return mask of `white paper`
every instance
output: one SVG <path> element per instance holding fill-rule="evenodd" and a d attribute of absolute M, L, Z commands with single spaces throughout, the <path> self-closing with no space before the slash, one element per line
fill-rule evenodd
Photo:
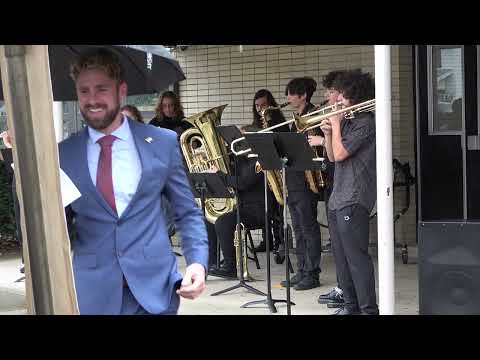
<path fill-rule="evenodd" d="M 60 167 L 60 179 L 61 191 L 63 207 L 66 207 L 81 196 L 81 194 L 77 188 L 68 176 L 64 172 Z M 14 163 L 11 164 L 12 169 L 14 169 Z"/>
<path fill-rule="evenodd" d="M 71 180 L 64 172 L 60 167 L 60 174 L 61 190 L 63 206 L 66 207 L 81 196 L 81 194 L 77 188 Z"/>

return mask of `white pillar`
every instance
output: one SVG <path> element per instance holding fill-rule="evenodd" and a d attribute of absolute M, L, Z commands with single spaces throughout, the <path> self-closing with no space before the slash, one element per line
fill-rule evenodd
<path fill-rule="evenodd" d="M 390 315 L 395 313 L 394 259 L 393 193 L 392 134 L 391 111 L 391 47 L 387 45 L 375 45 L 375 84 L 376 106 L 376 151 L 377 173 L 377 201 L 378 257 L 379 287 L 379 310 L 381 315 Z"/>
<path fill-rule="evenodd" d="M 55 134 L 57 143 L 63 140 L 63 102 L 55 101 L 53 103 L 53 108 L 54 124 Z"/>

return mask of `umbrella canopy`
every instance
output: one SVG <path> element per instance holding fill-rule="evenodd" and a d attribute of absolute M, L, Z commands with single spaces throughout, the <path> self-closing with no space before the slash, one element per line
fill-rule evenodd
<path fill-rule="evenodd" d="M 161 45 L 97 45 L 102 47 L 106 47 L 116 52 L 119 56 L 120 60 L 123 65 L 125 70 L 126 82 L 128 86 L 128 95 L 135 95 L 157 93 L 165 89 L 170 85 L 185 79 L 185 76 L 176 59 Z M 73 80 L 70 77 L 70 65 L 75 58 L 84 50 L 93 45 L 49 45 L 48 47 L 53 99 L 56 101 L 76 101 L 77 97 Z M 0 86 L 0 100 L 3 100 L 3 90 Z"/>

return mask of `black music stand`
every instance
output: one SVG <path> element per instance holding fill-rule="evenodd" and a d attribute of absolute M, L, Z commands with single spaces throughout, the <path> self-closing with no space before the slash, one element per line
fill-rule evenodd
<path fill-rule="evenodd" d="M 287 170 L 301 171 L 310 170 L 319 170 L 321 167 L 321 162 L 325 159 L 321 158 L 316 158 L 314 153 L 303 134 L 297 133 L 278 132 L 273 133 L 270 140 L 266 137 L 262 137 L 261 133 L 253 134 L 246 134 L 247 141 L 252 148 L 256 143 L 261 144 L 265 144 L 273 141 L 277 154 L 277 158 L 281 163 L 283 188 L 284 194 L 284 210 L 283 214 L 284 218 L 285 255 L 287 259 L 286 266 L 287 298 L 287 314 L 291 315 L 290 286 L 289 257 L 289 239 L 287 231 L 287 225 L 286 210 L 287 204 L 285 180 L 285 175 Z M 278 166 L 278 162 L 274 166 Z"/>
<path fill-rule="evenodd" d="M 205 219 L 205 200 L 208 198 L 232 198 L 234 195 L 229 191 L 221 177 L 219 175 L 212 173 L 189 173 L 188 176 L 190 180 L 192 187 L 192 191 L 195 198 L 200 198 L 202 211 Z M 216 264 L 218 268 L 220 265 L 220 252 L 219 243 L 217 240 L 217 255 Z"/>
<path fill-rule="evenodd" d="M 288 301 L 286 300 L 272 299 L 271 286 L 270 246 L 269 242 L 270 230 L 270 224 L 268 212 L 268 193 L 267 170 L 279 170 L 283 168 L 282 160 L 278 154 L 274 142 L 273 133 L 266 133 L 250 134 L 246 133 L 245 136 L 253 154 L 254 153 L 258 156 L 258 160 L 262 168 L 264 175 L 265 212 L 265 234 L 267 269 L 267 297 L 265 300 L 253 301 L 240 306 L 245 308 L 251 305 L 260 304 L 266 304 L 272 314 L 278 312 L 274 304 L 278 302 L 285 303 Z M 287 273 L 291 265 L 288 256 L 287 257 Z M 285 205 L 285 191 L 283 195 Z M 289 246 L 287 242 L 285 246 Z M 285 183 L 283 187 L 285 190 Z"/>
<path fill-rule="evenodd" d="M 244 272 L 242 259 L 243 257 L 243 249 L 242 240 L 239 236 L 240 257 L 239 261 L 240 267 L 239 283 L 238 284 L 228 288 L 211 294 L 211 296 L 216 296 L 230 291 L 242 287 L 249 291 L 261 296 L 266 296 L 266 294 L 255 288 L 247 284 L 246 284 L 243 273 Z M 224 139 L 226 143 L 230 146 L 231 142 L 236 139 L 242 136 L 241 132 L 240 132 L 236 126 L 220 126 L 216 128 L 219 135 Z M 237 226 L 236 231 L 238 231 L 240 227 L 241 220 L 240 219 L 240 200 L 238 196 L 238 190 L 236 193 L 236 200 L 237 204 L 236 208 L 237 212 Z M 238 157 L 234 156 L 235 175 L 236 187 L 238 189 L 238 163 L 237 158 Z"/>

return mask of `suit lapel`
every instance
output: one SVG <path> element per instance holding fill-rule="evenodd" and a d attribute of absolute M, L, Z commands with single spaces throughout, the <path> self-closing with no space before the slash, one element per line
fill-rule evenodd
<path fill-rule="evenodd" d="M 129 120 L 129 123 L 131 131 L 140 160 L 141 166 L 142 168 L 140 181 L 139 182 L 135 193 L 121 217 L 124 217 L 130 210 L 133 205 L 137 200 L 141 193 L 142 189 L 145 189 L 144 185 L 147 180 L 148 174 L 150 174 L 152 170 L 152 147 L 159 144 L 150 143 L 148 140 L 152 138 L 148 136 L 148 132 L 145 130 L 149 127 L 139 124 L 134 121 Z"/>

